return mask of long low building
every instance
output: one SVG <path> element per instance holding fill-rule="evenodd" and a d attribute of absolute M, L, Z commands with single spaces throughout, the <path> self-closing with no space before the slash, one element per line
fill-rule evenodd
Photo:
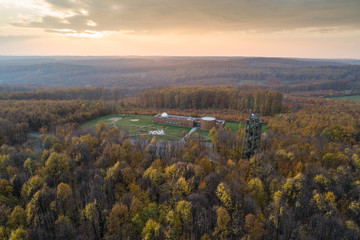
<path fill-rule="evenodd" d="M 217 120 L 216 118 L 212 117 L 204 117 L 200 118 L 181 116 L 173 115 L 169 115 L 166 113 L 161 113 L 163 114 L 158 114 L 154 116 L 154 122 L 161 124 L 189 127 L 198 127 L 202 129 L 209 130 L 213 128 L 214 127 L 217 129 L 223 129 L 225 125 L 225 120 Z"/>

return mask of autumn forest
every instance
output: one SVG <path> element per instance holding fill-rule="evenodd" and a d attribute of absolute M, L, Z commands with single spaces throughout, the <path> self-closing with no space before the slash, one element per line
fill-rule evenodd
<path fill-rule="evenodd" d="M 17 71 L 30 72 L 30 66 L 22 65 L 0 68 L 0 76 L 17 77 L 16 84 L 7 83 L 0 85 L 0 239 L 66 240 L 105 239 L 189 239 L 198 240 L 221 239 L 328 239 L 360 239 L 360 101 L 338 99 L 339 96 L 359 95 L 360 91 L 359 66 L 342 63 L 271 59 L 169 59 L 170 61 L 142 59 L 105 61 L 97 67 L 106 70 L 107 81 L 102 82 L 95 76 L 89 77 L 90 86 L 59 86 L 61 76 L 57 75 L 51 85 L 43 87 L 44 82 L 37 71 L 32 76 L 39 79 L 36 85 L 21 81 Z M 136 114 L 153 115 L 163 112 L 194 117 L 213 116 L 240 125 L 236 131 L 228 128 L 209 131 L 209 142 L 191 136 L 186 142 L 166 141 L 144 134 L 134 139 L 126 130 L 108 126 L 100 120 L 94 128 L 82 126 L 88 121 L 111 114 Z M 259 113 L 266 128 L 261 137 L 261 146 L 248 160 L 241 157 L 244 132 L 243 124 L 251 112 Z M 72 77 L 96 63 L 82 60 L 73 68 Z M 116 76 L 115 66 L 125 70 L 118 80 Z M 55 63 L 67 69 L 71 64 Z M 145 82 L 158 77 L 151 86 Z M 37 68 L 53 68 L 37 63 Z M 78 82 L 87 82 L 83 75 Z M 142 77 L 139 72 L 149 74 Z"/>

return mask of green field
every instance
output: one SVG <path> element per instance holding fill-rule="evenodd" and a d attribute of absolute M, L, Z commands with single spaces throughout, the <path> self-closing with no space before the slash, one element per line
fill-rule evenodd
<path fill-rule="evenodd" d="M 353 95 L 349 96 L 342 96 L 332 97 L 335 99 L 340 99 L 354 101 L 360 101 L 360 95 Z"/>
<path fill-rule="evenodd" d="M 130 137 L 136 137 L 141 135 L 146 134 L 150 131 L 160 130 L 164 130 L 165 135 L 155 135 L 157 139 L 166 140 L 179 140 L 189 132 L 192 128 L 177 126 L 171 126 L 158 124 L 153 122 L 153 116 L 149 115 L 141 115 L 125 114 L 127 115 L 119 114 L 112 114 L 95 119 L 85 123 L 80 126 L 85 127 L 89 127 L 94 128 L 99 121 L 103 121 L 108 127 L 116 127 L 127 132 Z M 116 121 L 109 120 L 112 118 L 121 118 Z M 201 136 L 201 139 L 207 140 L 207 136 Z M 153 135 L 148 135 L 152 137 Z"/>
<path fill-rule="evenodd" d="M 239 130 L 239 123 L 237 122 L 226 122 L 225 125 L 226 128 L 231 129 L 232 129 L 233 133 L 234 132 Z M 262 132 L 266 132 L 267 130 L 267 126 L 266 124 L 262 124 Z M 244 129 L 245 125 L 245 124 L 243 123 L 241 124 Z"/>
<path fill-rule="evenodd" d="M 238 131 L 239 127 L 239 123 L 237 122 L 226 122 L 225 125 L 226 128 L 231 129 L 234 133 L 234 131 Z"/>
<path fill-rule="evenodd" d="M 157 139 L 162 140 L 172 140 L 177 141 L 183 138 L 191 129 L 187 127 L 175 126 L 164 125 L 153 122 L 153 116 L 151 115 L 120 114 L 112 114 L 110 115 L 104 116 L 87 122 L 81 125 L 83 127 L 87 127 L 94 128 L 98 122 L 103 121 L 109 128 L 113 127 L 117 127 L 121 130 L 128 132 L 129 137 L 135 137 L 146 134 L 150 131 L 160 130 L 164 130 L 165 135 L 148 135 L 149 137 L 156 136 Z M 211 141 L 208 130 L 199 129 L 192 135 L 194 138 L 198 138 L 202 141 Z M 235 122 L 226 122 L 225 127 L 232 130 L 234 132 L 239 129 L 239 123 Z M 266 125 L 263 125 L 262 130 L 263 132 L 266 131 Z M 115 120 L 111 118 L 119 118 Z"/>

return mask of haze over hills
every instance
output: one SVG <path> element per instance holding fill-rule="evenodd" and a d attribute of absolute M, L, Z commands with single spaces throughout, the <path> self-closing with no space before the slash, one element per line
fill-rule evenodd
<path fill-rule="evenodd" d="M 297 84 L 318 83 L 325 81 L 346 81 L 346 88 L 355 86 L 360 74 L 360 60 L 338 59 L 305 59 L 238 57 L 138 57 L 134 56 L 124 57 L 8 57 L 1 56 L 0 61 L 0 84 L 20 84 L 33 85 L 33 87 L 64 87 L 91 86 L 112 87 L 117 86 L 143 88 L 147 87 L 193 85 L 228 85 L 259 84 L 265 86 L 283 85 L 292 86 Z"/>

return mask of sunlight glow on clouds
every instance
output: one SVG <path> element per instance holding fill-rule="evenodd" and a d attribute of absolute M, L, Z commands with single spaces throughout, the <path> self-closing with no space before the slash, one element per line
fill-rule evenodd
<path fill-rule="evenodd" d="M 27 0 L 25 6 L 30 9 L 37 9 L 41 11 L 41 17 L 39 21 L 29 21 L 22 25 L 28 27 L 61 28 L 61 20 L 65 19 L 72 24 L 74 30 L 80 32 L 86 30 L 87 22 L 91 20 L 97 23 L 96 31 L 121 31 L 126 30 L 153 33 L 175 32 L 179 31 L 189 33 L 215 31 L 277 31 L 304 28 L 360 28 L 360 4 L 358 0 L 310 0 L 298 1 L 264 0 L 253 1 L 243 0 L 224 0 L 220 1 L 204 0 L 124 0 L 120 1 L 116 0 L 37 0 Z"/>
<path fill-rule="evenodd" d="M 87 22 L 87 23 L 88 26 L 92 26 L 93 27 L 97 25 L 94 21 L 90 20 Z"/>
<path fill-rule="evenodd" d="M 87 30 L 83 32 L 79 33 L 73 30 L 69 29 L 58 29 L 53 31 L 64 34 L 66 36 L 72 37 L 87 38 L 99 38 L 103 37 L 104 33 L 93 31 Z"/>
<path fill-rule="evenodd" d="M 84 54 L 88 48 L 89 54 L 97 54 L 178 55 L 213 55 L 304 56 L 302 55 L 325 57 L 360 57 L 360 0 L 304 0 L 300 1 L 268 0 L 249 1 L 245 0 L 224 0 L 220 1 L 208 0 L 99 0 L 0 0 L 0 42 L 5 44 L 0 54 L 12 54 L 15 44 L 24 44 L 20 49 L 32 48 L 28 53 L 38 49 L 39 54 L 44 53 L 62 54 L 65 50 L 60 50 L 66 45 L 71 48 L 71 44 L 77 45 L 76 39 L 80 39 L 83 47 L 69 49 L 76 54 Z M 15 38 L 17 43 L 9 42 Z M 100 39 L 107 44 L 100 44 Z M 49 47 L 57 44 L 57 48 Z M 10 50 L 5 46 L 11 46 Z"/>
<path fill-rule="evenodd" d="M 41 17 L 46 15 L 55 17 L 60 18 L 67 18 L 76 15 L 76 13 L 72 10 L 64 10 L 62 11 L 54 9 L 51 8 L 51 5 L 43 1 L 33 0 L 22 0 L 18 1 L 10 0 L 1 0 L 1 4 L 2 4 L 4 8 L 11 9 L 17 9 L 22 12 L 22 14 L 18 14 L 20 20 L 26 21 L 31 20 L 41 20 Z M 26 10 L 26 14 L 24 13 Z"/>

